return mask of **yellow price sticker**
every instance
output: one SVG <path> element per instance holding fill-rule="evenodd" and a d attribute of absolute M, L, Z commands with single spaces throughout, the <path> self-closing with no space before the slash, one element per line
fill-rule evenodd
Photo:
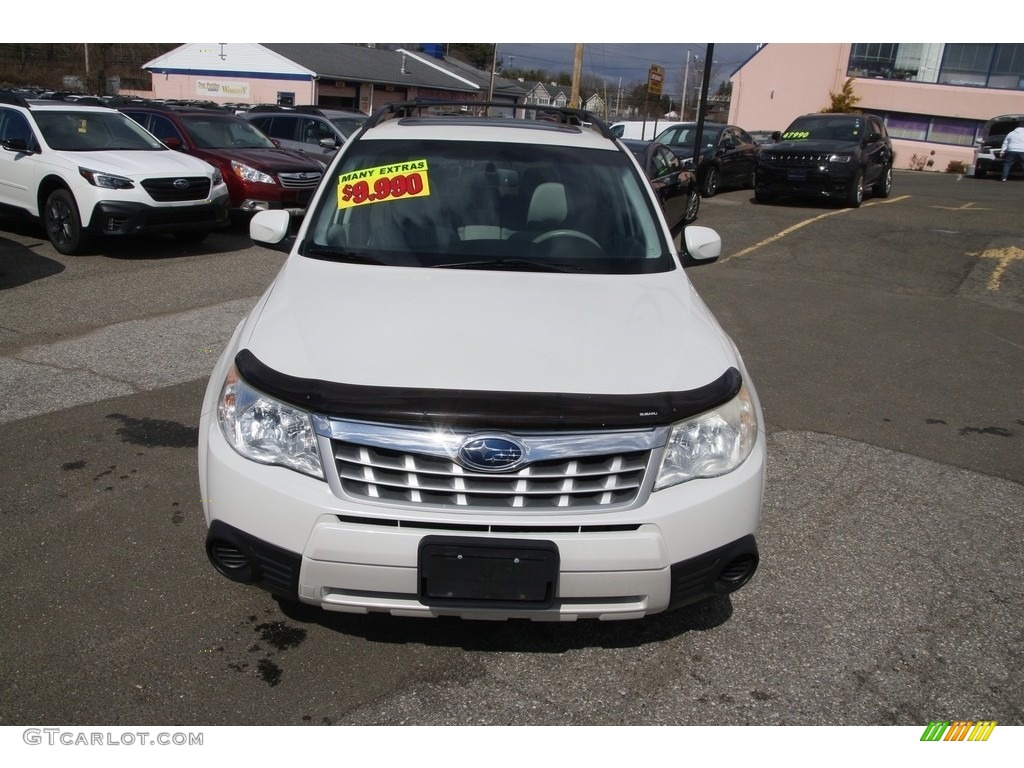
<path fill-rule="evenodd" d="M 342 173 L 338 182 L 338 205 L 339 209 L 404 198 L 429 196 L 430 192 L 427 161 L 422 159 Z"/>

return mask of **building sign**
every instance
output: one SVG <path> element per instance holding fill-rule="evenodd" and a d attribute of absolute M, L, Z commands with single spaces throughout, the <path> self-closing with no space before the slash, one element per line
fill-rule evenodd
<path fill-rule="evenodd" d="M 205 99 L 219 97 L 248 102 L 250 90 L 248 82 L 231 82 L 211 80 L 196 80 L 196 92 L 198 97 Z"/>

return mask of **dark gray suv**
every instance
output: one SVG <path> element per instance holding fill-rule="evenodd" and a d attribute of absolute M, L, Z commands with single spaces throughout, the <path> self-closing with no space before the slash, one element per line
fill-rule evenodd
<path fill-rule="evenodd" d="M 860 207 L 866 188 L 876 197 L 885 198 L 891 194 L 894 153 L 891 140 L 882 121 L 878 116 L 866 114 L 815 113 L 798 117 L 779 137 L 777 143 L 764 147 L 760 153 L 755 180 L 755 198 L 760 203 L 770 202 L 781 197 L 806 197 L 837 200 L 849 207 Z"/>
<path fill-rule="evenodd" d="M 293 107 L 259 106 L 241 115 L 270 137 L 277 140 L 283 148 L 306 152 L 326 161 L 334 155 L 344 142 L 362 126 L 368 116 L 358 111 L 305 106 Z"/>

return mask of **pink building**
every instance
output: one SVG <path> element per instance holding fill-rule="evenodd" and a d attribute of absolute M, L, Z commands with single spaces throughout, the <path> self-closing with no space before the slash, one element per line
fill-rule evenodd
<path fill-rule="evenodd" d="M 999 114 L 1024 113 L 1024 44 L 896 44 L 766 44 L 733 74 L 729 122 L 751 130 L 784 130 L 797 115 L 820 111 L 831 103 L 830 93 L 840 93 L 847 79 L 853 77 L 853 94 L 858 97 L 857 108 L 882 117 L 893 140 L 897 168 L 912 168 L 924 160 L 926 170 L 945 171 L 950 161 L 973 162 L 972 150 L 983 122 Z"/>

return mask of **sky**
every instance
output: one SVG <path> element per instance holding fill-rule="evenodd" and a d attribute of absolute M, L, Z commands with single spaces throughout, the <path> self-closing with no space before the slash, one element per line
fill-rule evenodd
<path fill-rule="evenodd" d="M 615 86 L 620 80 L 624 87 L 634 83 L 647 81 L 649 68 L 654 64 L 665 69 L 664 93 L 681 94 L 687 58 L 690 62 L 690 75 L 686 80 L 687 88 L 698 85 L 699 60 L 705 62 L 707 43 L 585 43 L 583 47 L 582 71 L 585 76 L 594 76 Z M 498 55 L 505 68 L 545 70 L 553 76 L 563 72 L 572 73 L 576 43 L 502 43 L 498 42 Z M 715 90 L 720 80 L 726 80 L 756 49 L 756 44 L 715 43 L 712 53 L 713 61 L 711 89 Z"/>
<path fill-rule="evenodd" d="M 956 26 L 946 14 L 922 10 L 919 1 L 888 0 L 873 13 L 851 14 L 843 3 L 816 4 L 813 11 L 788 12 L 792 7 L 766 5 L 763 0 L 735 0 L 720 7 L 684 1 L 668 10 L 654 8 L 642 14 L 629 5 L 589 6 L 538 0 L 516 0 L 496 7 L 476 0 L 445 0 L 444 4 L 410 0 L 320 5 L 314 14 L 280 5 L 261 7 L 196 0 L 175 0 L 173 13 L 162 14 L 157 25 L 139 11 L 138 0 L 47 0 L 47 20 L 29 38 L 41 42 L 186 42 L 215 39 L 239 43 L 270 42 L 319 42 L 362 43 L 395 40 L 431 42 L 496 42 L 507 66 L 544 69 L 552 73 L 571 72 L 576 41 L 584 44 L 583 72 L 617 83 L 643 82 L 652 63 L 666 68 L 666 88 L 679 90 L 687 52 L 703 56 L 704 43 L 676 43 L 696 31 L 716 38 L 714 58 L 718 60 L 714 74 L 726 79 L 753 52 L 755 43 L 826 43 L 874 41 L 892 36 L 921 42 L 940 41 L 951 35 L 958 42 L 1010 42 L 1020 24 Z M 24 25 L 0 24 L 0 42 L 26 42 Z"/>

